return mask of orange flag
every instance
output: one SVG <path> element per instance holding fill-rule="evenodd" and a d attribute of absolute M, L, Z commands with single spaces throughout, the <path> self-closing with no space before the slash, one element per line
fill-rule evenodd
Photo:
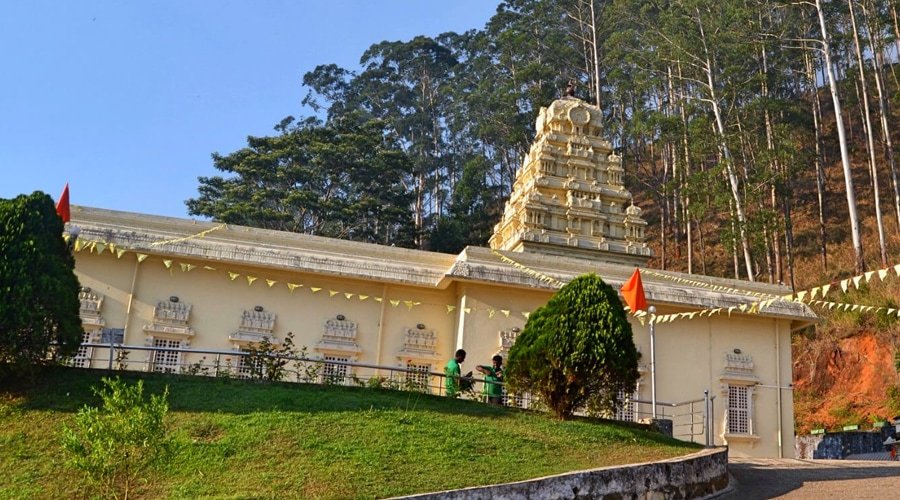
<path fill-rule="evenodd" d="M 67 182 L 65 187 L 56 205 L 56 210 L 61 219 L 65 223 L 70 221 L 70 214 L 69 191 L 69 187 Z"/>
<path fill-rule="evenodd" d="M 628 281 L 623 284 L 621 291 L 626 302 L 632 312 L 634 312 L 647 309 L 647 304 L 639 270 L 636 268 L 633 274 Z"/>

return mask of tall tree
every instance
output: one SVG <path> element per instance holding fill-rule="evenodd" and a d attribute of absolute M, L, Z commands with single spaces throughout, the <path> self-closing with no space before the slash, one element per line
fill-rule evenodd
<path fill-rule="evenodd" d="M 74 273 L 74 259 L 63 237 L 64 224 L 57 214 L 52 199 L 44 193 L 36 192 L 30 195 L 22 195 L 10 200 L 0 199 L 0 326 L 0 378 L 5 370 L 25 371 L 48 360 L 52 351 L 61 356 L 70 356 L 77 350 L 84 332 L 79 317 L 78 280 Z"/>

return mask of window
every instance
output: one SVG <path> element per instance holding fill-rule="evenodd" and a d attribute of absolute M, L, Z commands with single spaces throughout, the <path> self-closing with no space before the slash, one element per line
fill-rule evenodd
<path fill-rule="evenodd" d="M 634 395 L 629 395 L 623 391 L 619 391 L 617 398 L 619 401 L 621 406 L 616 409 L 615 418 L 616 420 L 633 422 L 636 421 L 635 403 L 632 399 L 636 399 Z"/>
<path fill-rule="evenodd" d="M 249 355 L 252 350 L 242 347 L 241 352 L 247 354 L 239 356 L 237 368 L 238 376 L 240 378 L 253 378 L 254 373 L 259 374 L 262 372 L 262 360 Z"/>
<path fill-rule="evenodd" d="M 741 385 L 728 385 L 727 408 L 727 434 L 752 434 L 750 406 L 750 387 Z"/>
<path fill-rule="evenodd" d="M 324 358 L 325 362 L 322 374 L 323 383 L 341 385 L 345 384 L 348 374 L 348 365 L 336 363 L 348 363 L 350 358 L 325 355 Z"/>
<path fill-rule="evenodd" d="M 430 384 L 430 378 L 431 365 L 426 364 L 406 363 L 406 369 L 413 371 L 405 373 L 405 388 L 411 390 L 423 392 L 427 392 Z"/>
<path fill-rule="evenodd" d="M 82 368 L 89 368 L 92 355 L 92 348 L 81 344 L 71 362 L 71 366 Z M 91 342 L 91 333 L 87 332 L 84 332 L 81 340 L 82 344 L 89 343 Z"/>
<path fill-rule="evenodd" d="M 101 332 L 101 343 L 107 344 L 111 343 L 116 344 L 120 344 L 124 342 L 124 328 L 103 328 Z"/>
<path fill-rule="evenodd" d="M 153 371 L 158 372 L 172 373 L 177 371 L 180 359 L 180 352 L 175 351 L 155 350 L 153 357 Z M 181 348 L 181 340 L 174 340 L 154 338 L 153 343 L 153 348 L 164 349 L 176 349 Z"/>

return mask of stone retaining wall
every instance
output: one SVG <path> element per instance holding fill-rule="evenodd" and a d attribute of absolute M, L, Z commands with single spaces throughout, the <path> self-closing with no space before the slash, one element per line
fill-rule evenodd
<path fill-rule="evenodd" d="M 656 462 L 594 469 L 540 478 L 526 481 L 401 497 L 408 499 L 445 500 L 468 499 L 611 499 L 636 498 L 671 499 L 703 498 L 722 491 L 728 487 L 727 448 L 704 449 L 705 450 L 683 457 Z"/>
<path fill-rule="evenodd" d="M 880 429 L 871 431 L 847 431 L 813 435 L 796 436 L 795 441 L 795 456 L 799 459 L 844 459 L 849 455 L 882 452 L 886 451 L 883 441 L 894 434 L 894 426 L 886 426 Z"/>

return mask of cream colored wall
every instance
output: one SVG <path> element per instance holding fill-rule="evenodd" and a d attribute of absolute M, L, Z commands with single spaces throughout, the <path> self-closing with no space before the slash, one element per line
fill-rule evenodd
<path fill-rule="evenodd" d="M 431 367 L 439 373 L 458 345 L 469 351 L 464 371 L 474 370 L 476 364 L 488 364 L 500 346 L 499 331 L 524 326 L 526 320 L 521 311 L 532 311 L 545 304 L 551 295 L 545 291 L 456 282 L 446 290 L 404 286 L 184 259 L 178 259 L 167 270 L 161 258 L 152 256 L 138 264 L 132 309 L 126 330 L 126 344 L 144 345 L 147 338 L 141 327 L 152 322 L 154 305 L 174 295 L 192 306 L 190 322 L 196 333 L 189 347 L 230 351 L 234 346 L 227 337 L 239 328 L 241 312 L 259 306 L 278 315 L 273 333 L 280 340 L 293 331 L 297 348 L 305 345 L 312 356 L 322 335 L 325 321 L 341 314 L 358 325 L 359 362 L 387 366 L 402 366 L 406 360 L 397 356 L 403 347 L 404 331 L 421 323 L 437 333 L 437 357 Z M 759 441 L 727 441 L 734 456 L 793 456 L 793 405 L 790 390 L 783 390 L 781 417 L 781 452 L 778 443 L 778 384 L 786 386 L 791 383 L 790 322 L 736 314 L 656 325 L 657 399 L 668 403 L 702 398 L 705 387 L 715 396 L 715 443 L 726 444 L 723 435 L 725 399 L 720 378 L 725 366 L 725 356 L 736 348 L 752 356 L 761 386 L 755 389 L 753 423 Z M 105 296 L 101 313 L 108 327 L 126 327 L 126 312 L 135 270 L 135 254 L 128 252 L 120 260 L 107 252 L 101 255 L 82 251 L 76 254 L 76 271 L 82 284 Z M 640 364 L 649 367 L 649 327 L 632 321 L 635 341 L 643 356 Z M 131 353 L 132 369 L 146 369 L 147 353 Z M 650 400 L 650 376 L 646 372 L 641 384 L 640 398 Z M 291 293 L 285 284 L 290 282 L 304 285 Z M 183 272 L 181 263 L 197 265 L 192 271 Z M 190 355 L 183 362 L 198 362 L 201 355 Z M 235 280 L 228 279 L 227 270 L 241 274 Z M 659 315 L 677 311 L 660 306 Z M 358 375 L 369 376 L 373 370 L 359 369 Z M 267 286 L 266 279 L 279 281 L 273 287 Z M 420 302 L 409 309 L 405 300 Z M 249 286 L 247 275 L 259 278 Z M 205 264 L 217 268 L 213 271 L 202 269 Z M 776 356 L 776 328 L 780 337 Z M 384 296 L 384 303 L 375 302 L 374 298 Z M 318 293 L 311 293 L 312 287 L 322 288 Z M 458 306 L 448 313 L 447 305 Z M 780 381 L 775 368 L 780 365 Z M 343 293 L 354 293 L 349 300 Z M 359 294 L 370 296 L 360 301 Z M 340 292 L 331 297 L 329 290 Z M 390 300 L 401 301 L 394 307 Z"/>

